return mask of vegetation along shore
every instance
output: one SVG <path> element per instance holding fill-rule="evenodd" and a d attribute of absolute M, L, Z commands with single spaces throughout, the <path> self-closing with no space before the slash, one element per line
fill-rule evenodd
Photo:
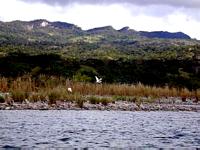
<path fill-rule="evenodd" d="M 13 79 L 9 78 L 0 78 L 0 109 L 15 109 L 19 110 L 26 109 L 33 109 L 46 110 L 53 109 L 76 110 L 123 110 L 136 111 L 140 110 L 147 111 L 154 111 L 158 110 L 169 111 L 200 111 L 200 103 L 199 99 L 200 95 L 200 90 L 190 91 L 184 87 L 180 89 L 167 86 L 162 87 L 150 86 L 146 86 L 140 83 L 136 84 L 111 84 L 105 83 L 99 84 L 95 83 L 81 82 L 72 81 L 61 77 L 60 78 L 53 76 L 48 77 L 48 76 L 41 75 L 36 79 L 31 78 L 28 74 L 24 76 Z M 72 91 L 67 90 L 70 87 Z"/>

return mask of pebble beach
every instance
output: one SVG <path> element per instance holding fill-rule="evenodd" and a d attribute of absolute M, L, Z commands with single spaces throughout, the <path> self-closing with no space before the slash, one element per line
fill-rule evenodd
<path fill-rule="evenodd" d="M 108 110 L 131 111 L 191 111 L 200 112 L 200 102 L 193 102 L 193 101 L 189 99 L 184 102 L 182 102 L 180 98 L 161 98 L 163 99 L 158 99 L 154 102 L 150 103 L 140 103 L 140 104 L 132 102 L 124 101 L 115 101 L 106 105 L 100 104 L 102 103 L 96 104 L 92 104 L 87 101 L 83 103 L 83 107 L 81 108 L 75 103 L 74 102 L 62 101 L 56 101 L 56 104 L 49 105 L 47 102 L 40 102 L 42 101 L 34 102 L 30 102 L 16 103 L 16 102 L 11 105 L 10 105 L 6 103 L 0 103 L 0 110 L 105 110 L 110 111 Z"/>

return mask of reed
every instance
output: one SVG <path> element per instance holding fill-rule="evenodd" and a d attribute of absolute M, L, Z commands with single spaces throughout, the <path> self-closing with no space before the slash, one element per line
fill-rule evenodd
<path fill-rule="evenodd" d="M 5 92 L 9 90 L 8 83 L 8 79 L 3 77 L 1 78 L 0 79 L 0 88 L 1 92 Z"/>
<path fill-rule="evenodd" d="M 51 99 L 52 100 L 60 100 L 73 101 L 77 101 L 88 95 L 90 96 L 94 95 L 103 96 L 117 96 L 128 101 L 136 101 L 136 98 L 141 97 L 149 97 L 153 98 L 168 97 L 177 97 L 192 98 L 196 97 L 200 100 L 200 88 L 195 91 L 190 91 L 185 88 L 180 89 L 180 88 L 171 87 L 167 86 L 161 87 L 144 85 L 140 83 L 128 85 L 129 84 L 109 84 L 105 83 L 101 84 L 81 82 L 76 82 L 60 77 L 49 76 L 41 75 L 36 79 L 30 78 L 32 77 L 27 75 L 13 79 L 1 77 L 0 80 L 0 92 L 6 93 L 6 92 L 10 93 L 13 100 L 22 102 L 21 101 L 26 98 L 32 101 L 39 101 Z M 69 93 L 67 90 L 68 87 L 72 88 L 73 93 Z M 91 103 L 96 103 L 97 100 L 90 98 Z"/>
<path fill-rule="evenodd" d="M 28 99 L 29 99 L 30 102 L 33 102 L 42 101 L 42 97 L 41 97 L 40 93 L 34 93 L 30 94 Z"/>

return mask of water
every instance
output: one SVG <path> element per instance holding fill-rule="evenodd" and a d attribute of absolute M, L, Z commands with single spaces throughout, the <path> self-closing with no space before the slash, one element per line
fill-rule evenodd
<path fill-rule="evenodd" d="M 194 112 L 133 112 L 111 111 L 59 111 L 55 110 L 49 111 L 32 111 L 0 111 L 0 147 L 3 148 L 17 147 L 26 148 L 84 148 L 93 149 L 100 148 L 104 149 L 109 148 L 180 148 L 200 148 L 200 113 Z"/>

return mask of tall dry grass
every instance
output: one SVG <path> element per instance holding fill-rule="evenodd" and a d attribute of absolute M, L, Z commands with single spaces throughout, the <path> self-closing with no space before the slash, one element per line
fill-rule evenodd
<path fill-rule="evenodd" d="M 3 77 L 1 78 L 0 79 L 0 90 L 1 92 L 5 92 L 9 91 L 8 80 L 9 79 Z"/>
<path fill-rule="evenodd" d="M 198 96 L 199 98 L 200 94 L 200 90 L 199 88 L 196 93 L 195 95 L 195 91 L 189 91 L 188 89 L 184 88 L 180 89 L 168 87 L 169 86 L 162 87 L 150 86 L 146 86 L 140 83 L 134 85 L 122 84 L 103 84 L 83 83 L 73 83 L 72 86 L 73 90 L 83 95 L 108 95 L 129 96 L 149 97 L 147 96 L 155 97 L 189 97 L 187 98 Z"/>
<path fill-rule="evenodd" d="M 76 95 L 86 96 L 87 95 L 111 96 L 121 96 L 152 97 L 156 98 L 159 97 L 185 97 L 187 98 L 196 97 L 200 98 L 200 88 L 196 91 L 190 91 L 185 88 L 181 89 L 173 88 L 166 86 L 165 87 L 147 86 L 140 83 L 132 85 L 124 84 L 109 84 L 105 83 L 101 84 L 92 83 L 76 82 L 71 81 L 67 79 L 54 77 L 54 76 L 49 77 L 42 75 L 36 79 L 32 79 L 31 76 L 24 76 L 13 79 L 1 77 L 0 80 L 0 92 L 7 92 L 11 93 L 14 99 L 20 100 L 24 97 L 29 99 L 33 101 L 44 100 L 67 100 L 76 99 Z M 68 86 L 72 88 L 72 93 L 68 92 L 67 90 Z"/>

